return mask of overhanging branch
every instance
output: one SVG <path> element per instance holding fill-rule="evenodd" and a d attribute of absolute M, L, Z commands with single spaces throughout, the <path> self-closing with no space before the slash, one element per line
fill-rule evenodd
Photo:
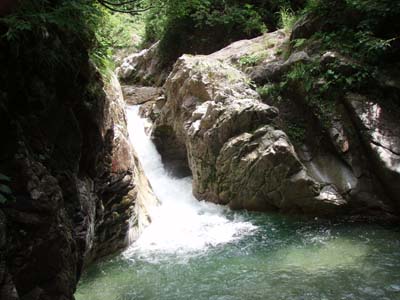
<path fill-rule="evenodd" d="M 147 11 L 148 10 L 154 7 L 155 6 L 152 6 L 142 7 L 141 2 L 140 0 L 135 0 L 115 1 L 101 0 L 97 0 L 98 3 L 103 6 L 112 11 L 122 13 L 136 14 Z"/>

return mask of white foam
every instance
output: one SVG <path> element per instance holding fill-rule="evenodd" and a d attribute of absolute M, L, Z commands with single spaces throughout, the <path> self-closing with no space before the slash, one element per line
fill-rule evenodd
<path fill-rule="evenodd" d="M 138 107 L 128 107 L 127 110 L 129 134 L 145 173 L 149 180 L 157 197 L 161 200 L 161 205 L 155 208 L 150 212 L 152 223 L 142 234 L 136 242 L 124 253 L 126 257 L 130 257 L 137 253 L 161 252 L 166 253 L 183 253 L 206 250 L 210 247 L 230 242 L 249 234 L 257 228 L 250 223 L 239 219 L 227 219 L 227 209 L 221 206 L 196 200 L 192 194 L 192 178 L 177 179 L 170 176 L 164 168 L 160 156 L 151 140 L 145 132 L 146 121 L 138 116 Z"/>

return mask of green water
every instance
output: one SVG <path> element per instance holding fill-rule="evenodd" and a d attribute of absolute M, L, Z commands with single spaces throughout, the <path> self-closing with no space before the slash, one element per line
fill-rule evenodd
<path fill-rule="evenodd" d="M 118 256 L 102 262 L 90 268 L 84 275 L 75 296 L 77 300 L 110 300 L 169 299 L 174 300 L 185 299 L 198 300 L 202 299 L 213 300 L 259 299 L 334 300 L 344 299 L 371 300 L 400 300 L 400 228 L 394 227 L 346 222 L 308 221 L 273 215 L 250 213 L 240 213 L 240 217 L 256 225 L 257 229 L 248 235 L 229 243 L 188 253 L 168 254 L 161 251 L 148 253 L 137 251 L 128 258 Z M 234 218 L 231 212 L 229 218 Z"/>

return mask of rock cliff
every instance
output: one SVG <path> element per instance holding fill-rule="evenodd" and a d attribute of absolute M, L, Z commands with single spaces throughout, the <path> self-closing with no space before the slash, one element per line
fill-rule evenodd
<path fill-rule="evenodd" d="M 93 261 L 123 249 L 149 221 L 146 212 L 147 203 L 143 200 L 156 201 L 129 141 L 126 125 L 125 108 L 121 87 L 115 76 L 105 85 L 96 69 L 90 64 L 84 48 L 78 44 L 71 46 L 71 55 L 81 61 L 69 69 L 58 65 L 45 68 L 41 64 L 31 63 L 31 57 L 22 53 L 16 57 L 8 45 L 1 43 L 0 60 L 1 69 L 0 100 L 0 129 L 3 142 L 0 151 L 0 182 L 1 186 L 0 217 L 0 296 L 2 300 L 29 299 L 72 299 L 82 270 Z"/>
<path fill-rule="evenodd" d="M 163 87 L 164 95 L 144 105 L 143 114 L 154 121 L 152 135 L 166 165 L 180 177 L 191 173 L 193 177 L 193 192 L 198 199 L 228 205 L 234 209 L 266 210 L 317 215 L 347 214 L 386 217 L 398 214 L 399 159 L 397 148 L 400 143 L 399 135 L 395 132 L 399 121 L 395 110 L 389 110 L 382 100 L 367 94 L 341 93 L 324 94 L 325 99 L 334 99 L 334 105 L 325 110 L 316 111 L 307 101 L 306 86 L 324 84 L 320 79 L 310 83 L 306 77 L 288 81 L 291 72 L 300 66 L 316 64 L 324 68 L 334 61 L 342 73 L 349 72 L 354 62 L 333 52 L 319 50 L 317 41 L 299 49 L 291 49 L 291 38 L 299 34 L 296 28 L 291 34 L 281 30 L 250 40 L 239 41 L 215 53 L 205 56 L 184 55 L 176 62 Z M 257 86 L 260 93 L 280 88 L 278 92 L 259 95 L 256 91 Z M 398 95 L 398 87 L 391 87 L 392 95 Z M 395 76 L 388 77 L 386 84 L 394 82 Z"/>

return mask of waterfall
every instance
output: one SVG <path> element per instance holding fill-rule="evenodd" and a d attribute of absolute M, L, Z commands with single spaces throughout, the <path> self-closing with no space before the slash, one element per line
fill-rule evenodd
<path fill-rule="evenodd" d="M 128 127 L 130 137 L 146 175 L 153 189 L 161 204 L 150 211 L 150 215 L 152 222 L 143 232 L 137 241 L 125 252 L 125 256 L 129 258 L 138 252 L 145 253 L 183 253 L 203 251 L 211 247 L 230 242 L 252 233 L 257 228 L 249 222 L 245 222 L 231 212 L 227 208 L 195 199 L 192 193 L 192 178 L 186 178 L 179 179 L 171 176 L 164 168 L 160 156 L 150 138 L 145 132 L 146 120 L 138 115 L 139 106 L 127 107 Z"/>

